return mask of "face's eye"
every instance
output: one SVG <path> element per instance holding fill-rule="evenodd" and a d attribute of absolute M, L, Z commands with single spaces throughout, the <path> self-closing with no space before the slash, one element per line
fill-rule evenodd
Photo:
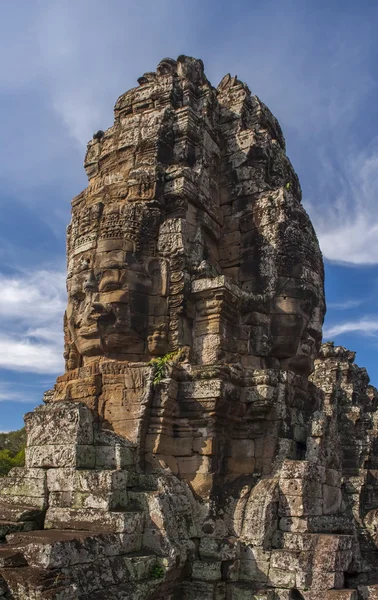
<path fill-rule="evenodd" d="M 120 289 L 120 280 L 119 282 L 120 276 L 118 270 L 108 270 L 103 273 L 101 278 L 99 282 L 98 288 L 100 292 L 108 292 Z"/>
<path fill-rule="evenodd" d="M 71 295 L 70 298 L 71 300 L 76 306 L 80 304 L 85 298 L 85 293 L 80 291 L 77 291 Z"/>
<path fill-rule="evenodd" d="M 311 313 L 313 306 L 313 304 L 310 299 L 308 299 L 304 301 L 302 305 L 303 311 L 307 313 Z"/>
<path fill-rule="evenodd" d="M 99 291 L 103 292 L 107 292 L 117 290 L 119 287 L 119 283 L 114 281 L 106 281 L 108 282 L 104 282 L 99 288 Z"/>

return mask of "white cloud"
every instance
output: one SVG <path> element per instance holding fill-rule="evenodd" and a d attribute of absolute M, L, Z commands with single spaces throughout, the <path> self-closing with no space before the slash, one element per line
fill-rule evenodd
<path fill-rule="evenodd" d="M 63 369 L 62 348 L 54 344 L 44 344 L 30 341 L 25 335 L 25 339 L 17 340 L 12 336 L 0 335 L 0 368 L 38 373 L 59 373 Z"/>
<path fill-rule="evenodd" d="M 364 300 L 355 300 L 349 299 L 351 300 L 347 300 L 339 302 L 327 302 L 327 308 L 337 309 L 340 310 L 347 310 L 359 307 L 360 306 L 364 303 Z"/>
<path fill-rule="evenodd" d="M 344 148 L 337 165 L 323 160 L 323 173 L 329 187 L 325 202 L 308 201 L 307 207 L 314 224 L 324 256 L 331 261 L 354 264 L 378 264 L 378 139 L 372 148 L 359 152 L 352 148 Z M 331 198 L 333 190 L 335 195 Z"/>
<path fill-rule="evenodd" d="M 336 337 L 343 334 L 350 333 L 355 333 L 367 336 L 374 336 L 378 335 L 378 319 L 373 317 L 374 318 L 364 318 L 357 320 L 344 322 L 326 327 L 323 333 L 324 339 L 328 339 Z"/>
<path fill-rule="evenodd" d="M 30 273 L 18 273 L 13 276 L 10 276 L 0 273 L 0 318 L 13 319 L 18 319 L 34 325 L 49 322 L 56 319 L 59 314 L 61 319 L 65 306 L 65 274 L 61 272 L 42 270 L 38 270 Z"/>
<path fill-rule="evenodd" d="M 31 273 L 18 273 L 12 276 L 0 275 L 0 368 L 38 373 L 60 373 L 63 369 L 63 315 L 66 303 L 65 294 L 65 277 L 62 272 L 56 271 L 39 270 Z"/>
<path fill-rule="evenodd" d="M 23 387 L 20 385 L 15 386 L 14 383 L 3 383 L 3 381 L 0 385 L 0 402 L 9 401 L 23 403 L 30 402 L 31 400 L 30 386 L 26 387 Z"/>

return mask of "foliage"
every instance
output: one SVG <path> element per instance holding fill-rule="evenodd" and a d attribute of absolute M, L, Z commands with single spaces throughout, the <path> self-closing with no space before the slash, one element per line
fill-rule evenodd
<path fill-rule="evenodd" d="M 24 428 L 20 430 L 12 432 L 0 434 L 0 476 L 5 476 L 14 467 L 24 466 L 25 458 L 26 432 Z"/>
<path fill-rule="evenodd" d="M 20 449 L 24 447 L 26 443 L 26 435 L 25 428 L 16 431 L 12 431 L 7 433 L 0 433 L 0 450 L 8 449 L 11 455 L 13 456 L 18 453 Z"/>
<path fill-rule="evenodd" d="M 164 356 L 153 359 L 149 362 L 149 365 L 152 366 L 153 372 L 153 385 L 155 386 L 159 385 L 166 375 L 168 366 L 172 364 L 176 364 L 181 354 L 181 350 L 177 350 L 166 354 Z"/>
<path fill-rule="evenodd" d="M 12 457 L 10 451 L 7 449 L 0 450 L 0 476 L 6 476 L 10 470 L 14 467 L 19 467 L 24 466 L 25 460 L 25 450 L 23 447 L 16 455 Z"/>
<path fill-rule="evenodd" d="M 287 190 L 289 190 L 291 186 L 291 183 L 289 182 L 287 182 L 285 186 Z"/>
<path fill-rule="evenodd" d="M 165 572 L 163 567 L 157 564 L 155 564 L 151 571 L 151 577 L 154 579 L 160 579 L 164 577 L 164 574 Z"/>

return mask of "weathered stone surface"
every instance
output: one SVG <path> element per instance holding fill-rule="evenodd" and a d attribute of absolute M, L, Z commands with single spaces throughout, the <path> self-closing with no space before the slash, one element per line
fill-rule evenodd
<path fill-rule="evenodd" d="M 285 142 L 277 120 L 246 84 L 227 74 L 215 89 L 205 77 L 202 61 L 183 56 L 161 60 L 156 71 L 143 74 L 136 87 L 118 98 L 113 127 L 95 133 L 88 145 L 85 163 L 89 186 L 72 201 L 72 218 L 67 232 L 68 303 L 64 321 L 66 371 L 44 398 L 45 404 L 26 416 L 27 444 L 25 469 L 15 469 L 0 482 L 0 569 L 0 596 L 24 600 L 54 599 L 213 600 L 364 600 L 378 597 L 378 393 L 370 384 L 365 370 L 354 365 L 354 353 L 330 343 L 320 346 L 324 313 L 323 264 L 315 232 L 301 204 L 301 187 L 285 151 Z"/>

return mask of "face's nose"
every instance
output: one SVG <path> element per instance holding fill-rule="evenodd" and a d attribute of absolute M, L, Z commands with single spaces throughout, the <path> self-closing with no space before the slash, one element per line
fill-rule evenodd
<path fill-rule="evenodd" d="M 106 313 L 106 310 L 103 304 L 94 301 L 94 302 L 91 303 L 90 308 L 90 314 L 93 315 L 101 315 Z"/>
<path fill-rule="evenodd" d="M 88 298 L 88 302 L 84 313 L 86 320 L 94 321 L 105 314 L 107 312 L 103 304 L 97 301 L 97 299 L 92 297 L 93 298 Z"/>
<path fill-rule="evenodd" d="M 98 300 L 98 294 L 92 293 L 87 292 L 84 305 L 82 310 L 79 316 L 79 320 L 78 325 L 80 326 L 85 325 L 92 324 L 98 320 L 102 315 L 106 314 L 106 310 L 104 306 Z"/>
<path fill-rule="evenodd" d="M 97 291 L 97 282 L 92 271 L 87 275 L 83 283 L 83 289 L 86 294 L 89 294 Z"/>

